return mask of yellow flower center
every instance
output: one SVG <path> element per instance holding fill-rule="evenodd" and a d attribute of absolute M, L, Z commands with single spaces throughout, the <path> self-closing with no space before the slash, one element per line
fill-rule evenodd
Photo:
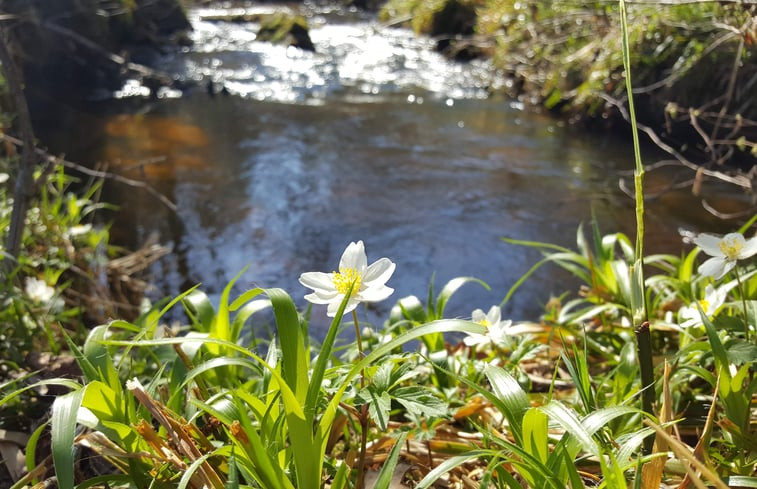
<path fill-rule="evenodd" d="M 740 253 L 744 245 L 743 240 L 737 239 L 740 237 L 736 236 L 734 237 L 727 237 L 720 241 L 719 246 L 720 249 L 729 261 L 733 261 L 737 260 Z"/>
<path fill-rule="evenodd" d="M 710 305 L 708 301 L 703 299 L 698 301 L 700 306 L 702 310 L 705 314 L 707 313 Z"/>
<path fill-rule="evenodd" d="M 352 287 L 352 295 L 358 292 L 361 286 L 361 281 L 362 277 L 356 268 L 340 268 L 339 272 L 334 272 L 332 280 L 335 287 L 338 292 L 345 295 L 350 291 L 350 287 Z"/>
<path fill-rule="evenodd" d="M 488 328 L 489 327 L 491 326 L 490 322 L 485 318 L 478 321 L 476 322 Z"/>

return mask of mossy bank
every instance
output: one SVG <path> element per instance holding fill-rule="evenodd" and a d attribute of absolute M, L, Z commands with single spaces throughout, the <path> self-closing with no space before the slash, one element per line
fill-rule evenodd
<path fill-rule="evenodd" d="M 179 0 L 116 0 L 108 2 L 93 0 L 7 0 L 2 3 L 2 12 L 5 17 L 2 24 L 14 58 L 20 69 L 30 102 L 38 101 L 42 105 L 61 95 L 68 100 L 91 95 L 96 88 L 112 89 L 118 86 L 122 78 L 131 74 L 135 65 L 150 63 L 157 51 L 187 41 L 186 33 L 191 27 Z"/>
<path fill-rule="evenodd" d="M 661 135 L 681 154 L 717 166 L 729 160 L 751 168 L 757 161 L 757 132 L 752 121 L 757 120 L 757 5 L 723 2 L 678 4 L 632 4 L 628 5 L 631 64 L 639 119 Z M 621 114 L 615 107 L 625 104 L 620 25 L 617 2 L 564 3 L 539 0 L 528 1 L 502 0 L 389 0 L 379 14 L 385 23 L 410 25 L 416 32 L 436 36 L 440 49 L 457 58 L 490 56 L 503 75 L 503 90 L 531 105 L 538 105 L 573 120 L 617 122 Z"/>

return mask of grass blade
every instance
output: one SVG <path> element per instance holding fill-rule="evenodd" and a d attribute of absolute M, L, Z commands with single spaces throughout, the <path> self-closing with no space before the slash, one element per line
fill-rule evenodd
<path fill-rule="evenodd" d="M 400 453 L 405 440 L 408 434 L 407 432 L 403 432 L 397 440 L 390 453 L 379 474 L 373 489 L 388 489 L 398 462 Z"/>
<path fill-rule="evenodd" d="M 74 489 L 74 443 L 77 415 L 84 393 L 82 389 L 77 390 L 56 398 L 53 404 L 52 411 L 51 425 L 52 455 L 59 488 L 64 489 Z"/>

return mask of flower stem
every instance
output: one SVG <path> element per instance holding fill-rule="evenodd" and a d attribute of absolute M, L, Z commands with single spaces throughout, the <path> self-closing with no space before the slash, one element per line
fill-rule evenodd
<path fill-rule="evenodd" d="M 367 438 L 369 415 L 369 407 L 367 403 L 362 406 L 358 417 L 361 429 L 361 436 L 360 449 L 357 470 L 357 477 L 355 489 L 362 489 L 364 480 L 365 464 L 367 442 Z M 356 310 L 352 311 L 354 325 L 356 334 L 356 341 L 358 349 L 358 361 L 362 360 L 364 355 L 358 319 Z M 365 370 L 361 369 L 361 390 L 365 388 Z"/>
<path fill-rule="evenodd" d="M 749 341 L 750 334 L 749 331 L 749 323 L 745 292 L 744 289 L 737 266 L 733 269 L 737 280 L 741 297 L 743 310 L 744 320 L 744 325 L 745 335 L 746 341 Z"/>
<path fill-rule="evenodd" d="M 354 308 L 352 312 L 354 326 L 356 335 L 356 341 L 358 349 L 358 361 L 362 360 L 364 356 L 364 352 L 363 352 L 361 336 L 358 319 L 356 310 Z M 361 388 L 365 388 L 365 373 L 364 368 L 361 372 Z"/>

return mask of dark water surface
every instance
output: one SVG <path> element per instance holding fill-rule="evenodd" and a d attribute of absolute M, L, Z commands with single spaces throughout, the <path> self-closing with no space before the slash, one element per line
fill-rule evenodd
<path fill-rule="evenodd" d="M 319 25 L 319 12 L 311 20 L 317 55 L 254 41 L 255 25 L 202 22 L 205 11 L 194 11 L 196 47 L 165 65 L 176 73 L 225 85 L 231 94 L 212 97 L 203 92 L 155 101 L 111 100 L 92 104 L 74 117 L 75 127 L 49 135 L 52 147 L 83 163 L 107 162 L 112 171 L 143 178 L 178 205 L 175 214 L 144 191 L 109 183 L 104 199 L 121 205 L 112 230 L 119 242 L 135 247 L 154 234 L 174 252 L 151 268 L 156 297 L 176 293 L 198 282 L 213 296 L 246 265 L 241 286 L 285 287 L 301 305 L 305 290 L 296 280 L 302 271 L 333 271 L 346 244 L 359 238 L 365 241 L 369 262 L 385 255 L 397 263 L 393 296 L 368 316 L 374 321 L 382 320 L 392 303 L 410 293 L 424 298 L 433 273 L 438 287 L 455 276 L 472 275 L 492 285 L 491 293 L 470 284 L 450 304 L 450 313 L 463 316 L 501 301 L 510 286 L 541 257 L 535 251 L 501 242 L 503 236 L 574 246 L 577 225 L 589 222 L 593 212 L 605 232 L 634 232 L 633 201 L 618 189 L 618 179 L 634 165 L 632 147 L 625 141 L 556 124 L 555 119 L 523 111 L 519 103 L 483 98 L 491 81 L 487 65 L 454 65 L 433 54 L 430 41 L 418 40 L 406 31 L 383 28 L 370 19 L 354 18 Z M 648 204 L 648 250 L 678 253 L 681 248 L 678 226 L 693 230 L 723 230 L 686 191 L 667 193 Z M 515 319 L 536 319 L 546 299 L 574 287 L 566 275 L 549 268 L 528 281 L 507 307 L 504 314 Z M 671 175 L 654 172 L 647 178 L 650 188 L 664 186 Z M 315 310 L 316 324 L 326 324 L 324 311 Z"/>

